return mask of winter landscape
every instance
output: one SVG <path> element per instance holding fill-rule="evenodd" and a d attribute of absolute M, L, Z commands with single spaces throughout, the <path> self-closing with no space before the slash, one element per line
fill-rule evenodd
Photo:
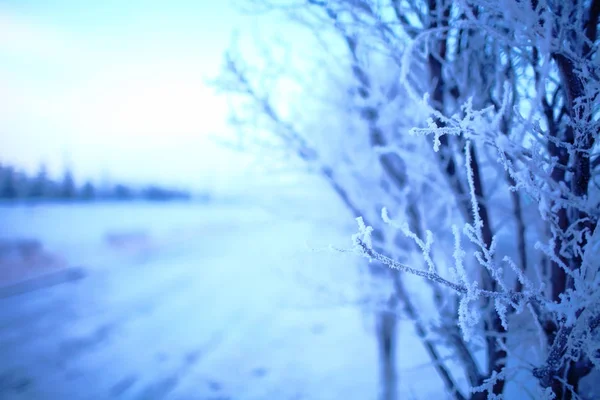
<path fill-rule="evenodd" d="M 315 212 L 315 204 L 297 201 L 292 209 L 270 205 L 241 203 L 217 204 L 174 203 L 165 205 L 148 203 L 20 206 L 2 206 L 0 240 L 4 244 L 16 238 L 37 238 L 48 253 L 64 258 L 64 268 L 77 271 L 55 283 L 26 288 L 20 293 L 0 292 L 0 399 L 52 399 L 63 398 L 98 399 L 227 399 L 378 398 L 377 344 L 373 336 L 373 318 L 360 310 L 364 295 L 359 292 L 361 269 L 357 258 L 328 250 L 328 244 L 349 248 L 352 228 L 330 213 L 338 207 L 335 197 L 324 195 L 318 202 L 323 211 Z M 427 379 L 415 379 L 422 374 L 433 373 L 408 321 L 399 323 L 406 329 L 399 336 L 399 354 L 411 354 L 399 359 L 399 369 L 406 379 L 399 393 L 408 398 L 429 398 L 440 391 Z M 11 260 L 3 254 L 3 268 Z"/>
<path fill-rule="evenodd" d="M 133 0 L 27 2 L 10 0 L 0 3 L 0 399 L 470 399 L 590 400 L 600 398 L 600 228 L 600 0 L 555 1 L 551 0 L 239 0 L 228 2 Z"/>

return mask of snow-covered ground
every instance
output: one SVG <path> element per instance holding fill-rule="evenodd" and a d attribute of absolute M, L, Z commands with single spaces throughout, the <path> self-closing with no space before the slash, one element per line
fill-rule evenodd
<path fill-rule="evenodd" d="M 361 260 L 349 255 L 325 250 L 329 244 L 348 248 L 353 227 L 352 220 L 335 214 L 336 202 L 318 199 L 318 208 L 307 199 L 292 202 L 273 202 L 267 208 L 245 202 L 222 204 L 107 204 L 0 207 L 0 238 L 39 238 L 47 250 L 63 255 L 71 265 L 84 268 L 84 279 L 0 299 L 0 399 L 377 399 L 378 390 L 376 346 L 368 316 L 358 307 Z M 408 322 L 401 322 L 399 353 L 401 397 L 427 398 L 436 388 L 435 377 L 421 367 L 425 360 Z"/>

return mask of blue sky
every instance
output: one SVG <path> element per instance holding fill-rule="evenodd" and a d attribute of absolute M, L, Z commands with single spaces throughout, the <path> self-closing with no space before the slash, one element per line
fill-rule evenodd
<path fill-rule="evenodd" d="M 251 29 L 257 20 L 240 15 L 229 1 L 193 1 L 105 0 L 101 1 L 55 0 L 16 0 L 0 2 L 0 160 L 18 164 L 33 172 L 40 162 L 45 162 L 54 174 L 60 173 L 66 164 L 71 165 L 79 177 L 99 178 L 104 175 L 119 179 L 141 182 L 151 180 L 197 186 L 235 178 L 243 171 L 246 162 L 211 141 L 210 136 L 228 137 L 231 133 L 226 124 L 226 102 L 205 84 L 207 79 L 217 77 L 224 53 L 235 29 Z"/>

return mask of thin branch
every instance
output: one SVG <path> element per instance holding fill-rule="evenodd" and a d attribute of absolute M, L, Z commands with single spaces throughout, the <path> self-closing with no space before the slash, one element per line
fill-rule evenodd
<path fill-rule="evenodd" d="M 440 276 L 439 274 L 421 269 L 412 267 L 408 265 L 394 260 L 376 251 L 370 247 L 359 237 L 355 237 L 355 243 L 358 247 L 361 254 L 371 259 L 376 260 L 393 269 L 405 272 L 428 279 L 451 289 L 461 295 L 466 295 L 471 290 L 475 290 L 477 295 L 488 298 L 496 299 L 499 298 L 504 299 L 514 304 L 525 302 L 530 302 L 538 304 L 547 302 L 542 297 L 532 294 L 520 293 L 511 291 L 503 292 L 468 288 L 467 286 L 450 281 Z M 346 250 L 336 249 L 343 252 Z"/>

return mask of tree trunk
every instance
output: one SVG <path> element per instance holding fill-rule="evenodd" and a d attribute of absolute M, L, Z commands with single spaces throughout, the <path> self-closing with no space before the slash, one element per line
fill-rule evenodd
<path fill-rule="evenodd" d="M 382 311 L 378 311 L 376 317 L 376 333 L 378 350 L 380 385 L 381 390 L 380 395 L 380 400 L 397 400 L 397 386 L 398 382 L 395 361 L 396 337 L 397 330 L 396 329 L 397 323 L 395 310 L 397 302 L 395 295 L 392 295 L 388 303 L 388 309 Z"/>

